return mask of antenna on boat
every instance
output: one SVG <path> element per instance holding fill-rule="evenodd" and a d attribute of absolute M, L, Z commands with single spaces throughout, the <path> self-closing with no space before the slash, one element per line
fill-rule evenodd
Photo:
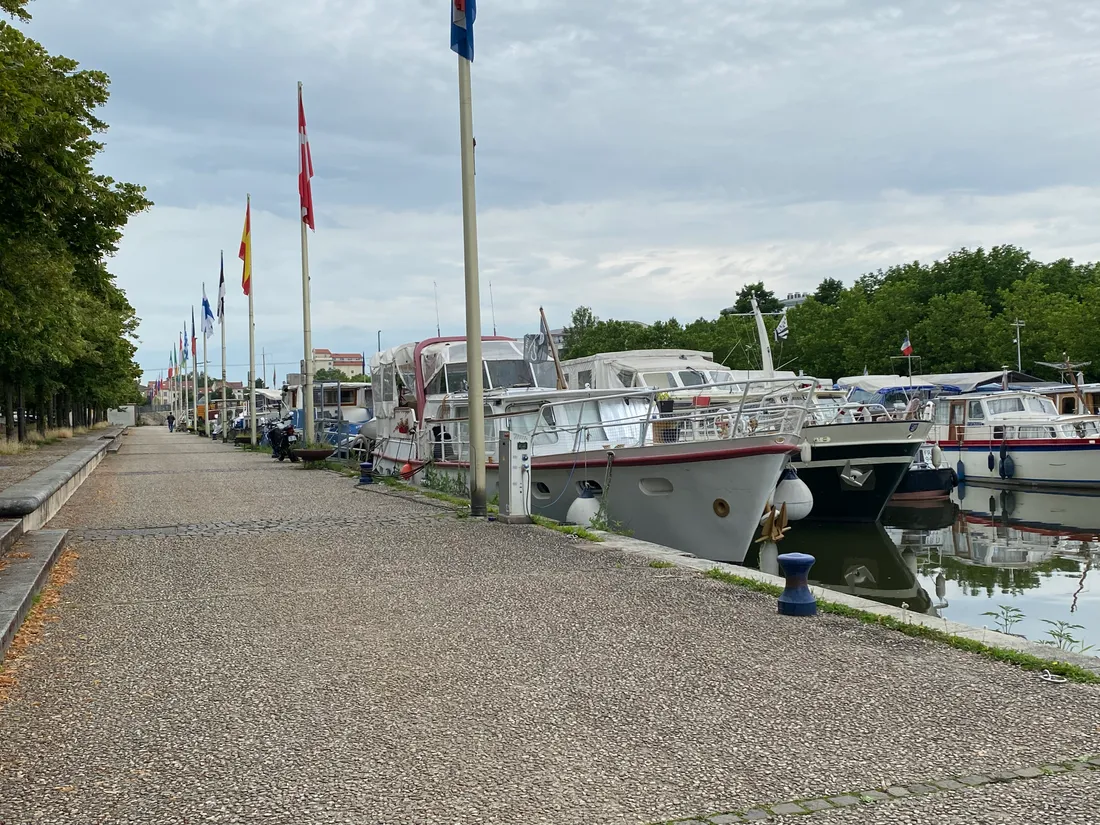
<path fill-rule="evenodd" d="M 495 318 L 495 306 L 493 298 L 492 284 L 490 280 L 489 286 L 491 305 L 491 311 L 493 327 L 493 334 L 495 338 L 497 335 L 497 328 Z"/>
<path fill-rule="evenodd" d="M 438 295 L 437 282 L 433 280 L 433 288 L 435 299 L 435 308 L 437 323 L 437 337 L 441 337 L 439 316 Z"/>

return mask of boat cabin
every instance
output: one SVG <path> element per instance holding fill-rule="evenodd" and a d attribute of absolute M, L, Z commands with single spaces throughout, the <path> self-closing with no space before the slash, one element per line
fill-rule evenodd
<path fill-rule="evenodd" d="M 1022 391 L 983 394 L 970 394 L 955 396 L 942 396 L 935 401 L 935 422 L 939 439 L 955 442 L 970 440 L 990 440 L 994 441 L 1048 439 L 1094 438 L 1100 435 L 1097 418 L 1089 416 L 1062 416 L 1051 399 L 1037 393 Z"/>

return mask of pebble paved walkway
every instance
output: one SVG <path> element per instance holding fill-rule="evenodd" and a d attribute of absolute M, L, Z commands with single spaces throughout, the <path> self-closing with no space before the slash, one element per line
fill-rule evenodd
<path fill-rule="evenodd" d="M 718 823 L 725 812 L 1034 766 L 1100 753 L 1100 689 L 1073 684 L 1051 685 L 1012 667 L 837 617 L 793 621 L 777 618 L 773 599 L 674 570 L 653 569 L 601 547 L 547 531 L 462 520 L 437 507 L 355 487 L 353 481 L 154 428 L 136 428 L 49 525 L 71 528 L 77 560 L 53 621 L 22 662 L 11 698 L 0 706 L 0 823 L 562 823 L 643 823 L 682 818 Z M 800 817 L 803 822 L 1086 822 L 1099 789 L 1100 770 L 966 788 Z"/>

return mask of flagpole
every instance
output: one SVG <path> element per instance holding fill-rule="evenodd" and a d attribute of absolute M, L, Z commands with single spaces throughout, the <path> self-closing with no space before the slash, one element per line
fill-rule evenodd
<path fill-rule="evenodd" d="M 472 517 L 485 517 L 487 512 L 483 391 L 482 345 L 481 328 L 476 213 L 472 111 L 471 62 L 460 54 L 458 60 L 460 116 L 461 165 L 465 284 L 468 404 L 468 417 L 470 440 L 470 511 Z"/>
<path fill-rule="evenodd" d="M 209 391 L 207 333 L 206 329 L 207 321 L 207 316 L 208 300 L 205 294 L 205 287 L 203 284 L 203 294 L 204 298 L 203 309 L 203 326 L 204 330 L 203 339 L 204 385 L 205 411 L 205 436 L 209 439 L 211 426 L 211 407 Z"/>
<path fill-rule="evenodd" d="M 195 433 L 198 433 L 197 394 L 197 353 L 194 346 L 195 333 L 194 310 L 192 306 L 192 336 L 191 340 L 192 348 L 192 385 L 191 389 L 192 399 L 193 425 Z"/>
<path fill-rule="evenodd" d="M 302 284 L 303 302 L 304 360 L 305 367 L 303 381 L 304 402 L 303 406 L 304 416 L 303 427 L 306 446 L 310 446 L 314 441 L 313 361 L 311 339 L 310 281 L 309 270 L 307 222 L 304 215 L 300 213 Z M 302 168 L 303 153 L 300 136 L 299 155 L 300 177 L 307 171 Z M 297 83 L 299 104 L 301 110 L 303 85 L 301 81 Z"/>
<path fill-rule="evenodd" d="M 249 382 L 250 418 L 251 444 L 256 447 L 257 439 L 256 399 L 255 386 L 256 381 L 255 372 L 255 345 L 254 304 L 254 279 L 250 270 L 249 275 L 248 306 L 249 314 L 249 337 L 250 359 Z M 249 256 L 251 256 L 251 230 L 249 226 Z M 250 215 L 250 193 L 246 198 Z"/>
<path fill-rule="evenodd" d="M 220 419 L 222 424 L 222 439 L 223 443 L 227 442 L 229 429 L 228 410 L 226 356 L 226 342 L 224 302 L 222 296 L 222 291 L 224 283 L 224 254 L 222 250 L 222 274 L 219 286 L 219 324 L 221 328 L 221 377 L 223 385 L 223 390 L 222 394 L 223 406 Z"/>

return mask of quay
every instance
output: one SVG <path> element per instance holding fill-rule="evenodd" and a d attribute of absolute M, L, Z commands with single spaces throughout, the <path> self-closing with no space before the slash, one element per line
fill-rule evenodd
<path fill-rule="evenodd" d="M 811 619 L 777 616 L 775 597 L 713 580 L 687 568 L 652 566 L 639 555 L 540 528 L 459 518 L 450 506 L 371 485 L 160 428 L 133 427 L 45 526 L 65 531 L 64 581 L 57 581 L 37 637 L 5 659 L 0 684 L 0 823 L 501 823 L 531 825 L 778 822 L 847 823 L 1091 822 L 1100 793 L 1100 686 L 1044 681 L 1031 671 L 827 612 Z"/>

